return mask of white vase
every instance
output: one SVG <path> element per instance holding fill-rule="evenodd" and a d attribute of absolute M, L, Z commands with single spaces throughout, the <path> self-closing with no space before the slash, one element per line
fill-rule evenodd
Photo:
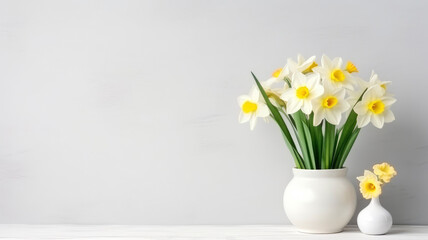
<path fill-rule="evenodd" d="M 342 231 L 353 216 L 356 206 L 356 193 L 354 188 L 350 181 L 346 178 L 347 168 L 336 169 L 314 170 L 298 169 L 294 167 L 293 172 L 294 176 L 287 186 L 284 193 L 284 208 L 289 220 L 299 231 L 309 233 L 333 233 Z"/>
<path fill-rule="evenodd" d="M 372 199 L 369 205 L 365 208 L 358 214 L 357 223 L 360 231 L 366 234 L 375 235 L 385 234 L 389 231 L 391 227 L 393 222 L 391 214 L 381 205 L 378 197 Z"/>

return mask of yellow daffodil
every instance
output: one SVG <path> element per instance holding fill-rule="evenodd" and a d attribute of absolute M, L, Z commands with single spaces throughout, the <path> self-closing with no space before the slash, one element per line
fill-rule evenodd
<path fill-rule="evenodd" d="M 376 175 L 370 171 L 366 170 L 364 172 L 364 176 L 357 177 L 357 178 L 360 182 L 359 187 L 360 185 L 360 191 L 362 194 L 364 198 L 369 199 L 378 197 L 381 193 L 382 191 L 381 187 L 381 183 L 378 179 Z"/>
<path fill-rule="evenodd" d="M 389 183 L 392 177 L 393 178 L 397 173 L 393 166 L 389 165 L 389 164 L 384 162 L 384 163 L 374 165 L 373 168 L 374 172 L 379 178 L 381 180 L 386 183 Z"/>
<path fill-rule="evenodd" d="M 251 91 L 250 95 L 242 95 L 238 97 L 238 103 L 241 108 L 241 112 L 239 116 L 239 122 L 241 123 L 250 122 L 250 129 L 253 130 L 256 124 L 257 118 L 260 117 L 266 118 L 265 117 L 269 116 L 270 112 L 266 104 L 262 101 L 259 90 L 255 86 Z"/>

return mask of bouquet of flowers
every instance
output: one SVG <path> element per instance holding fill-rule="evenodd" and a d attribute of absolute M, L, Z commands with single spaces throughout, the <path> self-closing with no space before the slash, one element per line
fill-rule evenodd
<path fill-rule="evenodd" d="M 378 128 L 382 128 L 385 123 L 392 122 L 395 118 L 390 108 L 396 100 L 387 90 L 390 81 L 381 81 L 376 73 L 372 72 L 369 82 L 357 77 L 358 69 L 352 62 L 343 63 L 342 58 L 337 57 L 332 60 L 323 54 L 320 67 L 315 60 L 315 56 L 305 59 L 299 54 L 297 60 L 288 59 L 285 66 L 273 72 L 272 77 L 263 82 L 259 81 L 252 72 L 256 84 L 251 90 L 249 95 L 242 95 L 238 97 L 238 103 L 241 109 L 239 123 L 249 122 L 251 130 L 255 127 L 257 118 L 261 117 L 266 120 L 270 117 L 279 125 L 286 144 L 292 155 L 297 168 L 304 169 L 329 169 L 342 168 L 345 161 L 359 133 L 361 128 L 371 123 Z M 346 115 L 346 119 L 342 123 L 342 115 Z M 291 132 L 295 135 L 294 139 Z"/>

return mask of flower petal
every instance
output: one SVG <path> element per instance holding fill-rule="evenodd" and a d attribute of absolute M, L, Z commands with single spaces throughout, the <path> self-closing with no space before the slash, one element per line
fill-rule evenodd
<path fill-rule="evenodd" d="M 339 98 L 340 99 L 344 99 L 344 98 L 346 94 L 346 90 L 344 89 L 337 89 L 333 94 Z"/>
<path fill-rule="evenodd" d="M 370 121 L 370 114 L 361 114 L 363 115 L 358 115 L 357 118 L 357 124 L 359 128 L 361 128 L 367 125 Z"/>
<path fill-rule="evenodd" d="M 372 172 L 368 170 L 365 170 L 364 173 L 364 177 L 369 178 L 377 179 L 377 176 Z"/>
<path fill-rule="evenodd" d="M 394 98 L 389 96 L 386 96 L 381 99 L 385 106 L 389 106 L 396 102 L 398 100 Z"/>
<path fill-rule="evenodd" d="M 323 68 L 331 69 L 333 68 L 331 59 L 328 57 L 329 56 L 323 55 L 321 59 L 321 63 Z"/>
<path fill-rule="evenodd" d="M 322 67 L 316 66 L 318 67 L 315 67 L 311 70 L 315 73 L 319 73 L 322 79 L 323 78 L 327 75 L 328 75 L 328 70 Z"/>
<path fill-rule="evenodd" d="M 354 110 L 358 115 L 366 115 L 369 110 L 368 109 L 366 106 L 367 104 L 364 102 L 361 101 L 359 102 L 355 105 Z"/>
<path fill-rule="evenodd" d="M 317 84 L 318 86 L 320 81 L 320 77 L 319 73 L 314 73 L 310 74 L 306 76 L 307 80 L 307 85 L 310 90 L 314 88 Z"/>
<path fill-rule="evenodd" d="M 287 114 L 292 114 L 296 112 L 301 109 L 302 105 L 303 105 L 303 101 L 295 99 L 296 98 L 291 98 L 290 101 L 287 102 L 286 108 Z"/>
<path fill-rule="evenodd" d="M 250 128 L 252 131 L 255 127 L 257 122 L 257 117 L 253 115 L 250 120 Z"/>
<path fill-rule="evenodd" d="M 335 68 L 341 68 L 342 62 L 342 58 L 338 57 L 337 57 L 333 59 L 331 63 L 332 63 L 332 67 Z"/>
<path fill-rule="evenodd" d="M 295 96 L 296 96 L 296 90 L 292 88 L 288 89 L 279 97 L 283 100 L 286 101 L 288 101 Z"/>
<path fill-rule="evenodd" d="M 309 99 L 313 99 L 316 98 L 320 96 L 324 93 L 324 87 L 321 85 L 319 84 L 315 86 L 310 93 L 309 97 L 311 98 Z"/>
<path fill-rule="evenodd" d="M 384 115 L 384 119 L 385 123 L 387 123 L 391 122 L 395 120 L 395 117 L 392 111 L 388 109 L 386 111 L 385 109 Z"/>
<path fill-rule="evenodd" d="M 249 121 L 251 117 L 251 113 L 248 114 L 241 111 L 239 117 L 239 123 L 244 123 Z"/>
<path fill-rule="evenodd" d="M 292 84 L 294 88 L 295 88 L 299 87 L 303 85 L 306 85 L 306 79 L 305 75 L 299 72 L 295 72 L 294 74 L 293 72 L 292 79 Z"/>
<path fill-rule="evenodd" d="M 383 88 L 379 85 L 375 85 L 371 87 L 370 87 L 364 95 L 365 96 L 370 97 L 370 99 L 377 98 L 379 98 L 385 94 L 385 89 Z"/>
<path fill-rule="evenodd" d="M 313 124 L 314 126 L 318 126 L 321 123 L 325 116 L 324 115 L 324 111 L 322 111 L 322 110 L 318 108 L 316 111 L 314 108 L 314 119 Z"/>
<path fill-rule="evenodd" d="M 270 115 L 270 113 L 269 109 L 266 104 L 262 103 L 259 102 L 257 108 L 256 113 L 255 113 L 257 117 L 266 117 Z"/>
<path fill-rule="evenodd" d="M 326 113 L 326 120 L 330 123 L 334 125 L 338 125 L 340 122 L 341 118 L 341 114 L 339 113 L 340 114 L 336 114 L 334 113 L 336 112 L 332 111 L 327 110 Z"/>
<path fill-rule="evenodd" d="M 373 114 L 371 118 L 371 121 L 374 126 L 380 129 L 383 127 L 384 123 L 384 116 L 382 115 Z"/>
<path fill-rule="evenodd" d="M 242 95 L 237 98 L 238 104 L 241 108 L 242 106 L 246 101 L 250 100 L 250 97 L 247 95 Z"/>
<path fill-rule="evenodd" d="M 263 87 L 267 87 L 270 88 L 271 86 L 277 82 L 279 82 L 278 79 L 279 78 L 272 77 L 263 82 L 261 82 L 261 84 Z"/>
<path fill-rule="evenodd" d="M 304 113 L 309 115 L 312 111 L 312 105 L 310 101 L 306 100 L 307 101 L 303 101 L 303 104 L 301 109 Z"/>
<path fill-rule="evenodd" d="M 258 102 L 260 96 L 260 92 L 257 86 L 253 86 L 250 92 L 251 99 L 256 102 Z"/>
<path fill-rule="evenodd" d="M 337 105 L 334 107 L 335 111 L 337 111 L 341 113 L 346 112 L 348 109 L 349 111 L 350 106 L 348 102 L 343 99 L 340 99 Z"/>

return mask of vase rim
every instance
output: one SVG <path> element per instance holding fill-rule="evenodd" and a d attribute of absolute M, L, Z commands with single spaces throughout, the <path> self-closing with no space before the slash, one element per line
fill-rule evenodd
<path fill-rule="evenodd" d="M 345 167 L 337 169 L 304 169 L 292 168 L 294 176 L 305 177 L 341 177 L 346 176 L 347 170 L 349 170 Z"/>

